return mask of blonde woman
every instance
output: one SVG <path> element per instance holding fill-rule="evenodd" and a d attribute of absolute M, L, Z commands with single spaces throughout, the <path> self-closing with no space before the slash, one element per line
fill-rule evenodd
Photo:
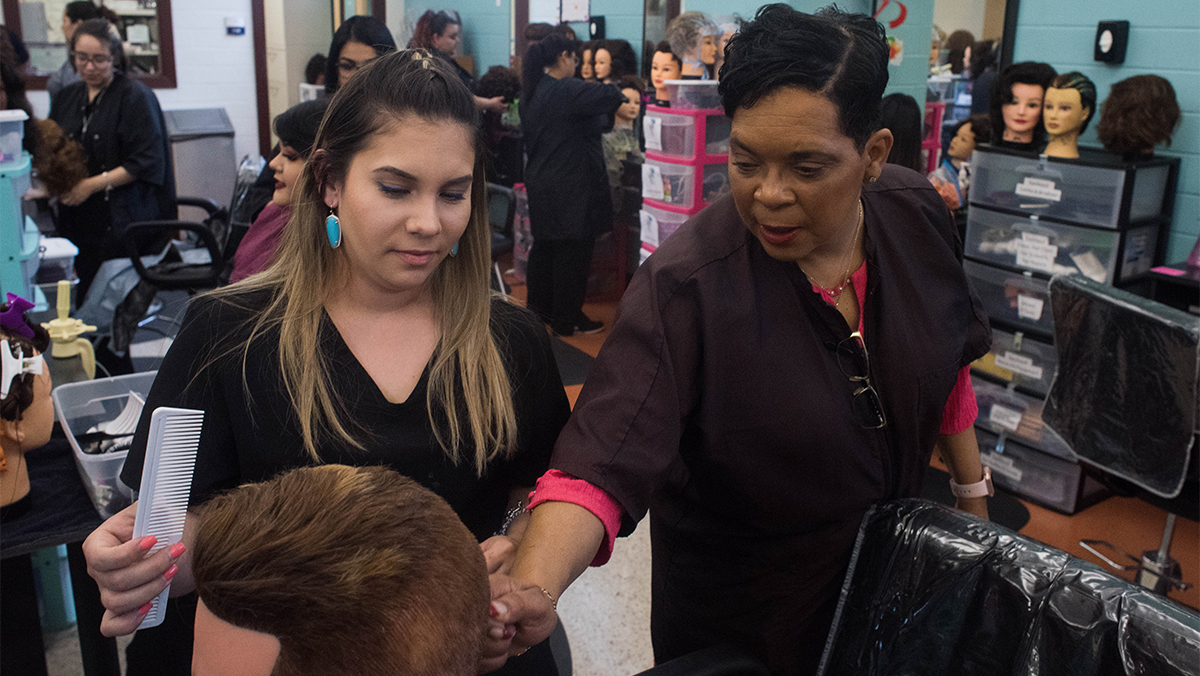
<path fill-rule="evenodd" d="M 443 497 L 480 541 L 505 527 L 506 516 L 548 465 L 549 452 L 570 411 L 545 332 L 532 314 L 491 297 L 488 287 L 490 248 L 478 114 L 469 91 L 443 61 L 419 50 L 385 55 L 350 78 L 332 99 L 298 186 L 294 212 L 275 263 L 264 272 L 195 302 L 149 393 L 146 412 L 163 405 L 201 408 L 207 412 L 192 489 L 193 506 L 242 483 L 264 481 L 285 470 L 314 464 L 384 465 L 416 480 Z M 192 590 L 187 544 L 146 557 L 151 541 L 132 538 L 133 511 L 127 510 L 106 522 L 84 544 L 90 571 L 100 587 L 107 611 L 101 629 L 110 636 L 134 631 L 151 600 L 171 580 L 173 595 Z M 509 539 L 491 538 L 482 544 L 491 571 L 504 569 L 524 526 L 519 519 L 508 526 Z M 142 421 L 121 478 L 131 486 L 138 486 L 148 429 L 148 414 Z M 519 673 L 556 673 L 545 646 L 527 655 Z M 135 640 L 160 645 L 155 629 L 139 633 Z M 154 664 L 146 672 L 166 673 L 166 665 Z"/>

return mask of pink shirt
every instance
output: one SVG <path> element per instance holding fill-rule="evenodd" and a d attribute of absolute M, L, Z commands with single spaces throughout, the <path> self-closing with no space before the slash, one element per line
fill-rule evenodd
<path fill-rule="evenodd" d="M 234 256 L 234 264 L 230 279 L 232 284 L 264 270 L 270 265 L 278 248 L 284 230 L 290 218 L 290 209 L 279 206 L 272 202 L 263 209 L 255 220 L 238 246 Z"/>
<path fill-rule="evenodd" d="M 596 567 L 609 561 L 621 523 L 623 511 L 619 504 L 605 491 L 587 482 L 560 471 L 552 469 L 542 476 L 530 496 L 528 509 L 532 509 L 543 502 L 556 501 L 573 503 L 585 508 L 596 516 L 604 525 L 606 537 L 591 564 Z M 945 405 L 940 430 L 942 435 L 951 435 L 966 431 L 974 422 L 978 413 L 977 402 L 970 378 L 970 366 L 964 366 L 960 371 L 955 385 Z M 865 307 L 865 292 L 867 285 L 867 269 L 865 263 L 850 277 L 861 309 Z M 834 299 L 820 287 L 813 285 L 814 292 L 820 294 L 827 303 L 834 305 Z M 858 331 L 863 333 L 863 319 L 860 311 Z"/>

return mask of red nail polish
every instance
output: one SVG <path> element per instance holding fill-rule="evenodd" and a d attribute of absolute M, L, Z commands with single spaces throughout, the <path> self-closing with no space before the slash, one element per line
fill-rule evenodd
<path fill-rule="evenodd" d="M 164 578 L 169 581 L 176 575 L 178 571 L 178 567 L 176 565 L 172 565 L 164 574 Z"/>
<path fill-rule="evenodd" d="M 153 602 L 148 602 L 138 608 L 138 614 L 143 615 L 147 614 L 153 606 Z"/>
<path fill-rule="evenodd" d="M 174 544 L 170 549 L 169 553 L 172 558 L 177 558 L 181 556 L 186 550 L 185 545 L 181 542 Z"/>
<path fill-rule="evenodd" d="M 157 544 L 157 538 L 153 536 L 145 536 L 141 541 L 138 546 L 143 551 L 148 551 L 152 548 Z"/>

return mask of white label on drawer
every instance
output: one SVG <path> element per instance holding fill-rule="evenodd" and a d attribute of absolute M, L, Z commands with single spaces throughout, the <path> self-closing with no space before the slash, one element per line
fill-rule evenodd
<path fill-rule="evenodd" d="M 659 246 L 659 232 L 657 219 L 651 214 L 644 210 L 640 210 L 641 237 L 641 241 L 655 247 Z"/>
<path fill-rule="evenodd" d="M 1000 367 L 1021 375 L 1034 379 L 1040 380 L 1043 376 L 1044 368 L 1034 365 L 1032 359 L 1026 356 L 1007 351 L 1002 355 L 995 356 L 995 364 Z"/>
<path fill-rule="evenodd" d="M 1058 254 L 1058 247 L 1049 243 L 1048 237 L 1031 233 L 1022 233 L 1022 237 L 1017 243 L 1016 263 L 1018 267 L 1028 268 L 1053 274 L 1055 260 Z"/>
<path fill-rule="evenodd" d="M 1038 321 L 1041 319 L 1044 307 L 1044 301 L 1036 297 L 1018 294 L 1017 298 L 1018 302 L 1018 316 L 1023 319 L 1034 321 Z"/>
<path fill-rule="evenodd" d="M 1072 254 L 1071 257 L 1080 271 L 1086 276 L 1097 282 L 1102 284 L 1106 282 L 1107 278 L 1107 273 L 1103 265 L 1092 251 L 1086 251 L 1082 253 Z"/>
<path fill-rule="evenodd" d="M 1053 201 L 1061 201 L 1062 197 L 1062 191 L 1057 189 L 1055 182 L 1049 180 L 1026 177 L 1023 182 L 1016 185 L 1014 191 L 1018 195 L 1043 199 Z"/>
<path fill-rule="evenodd" d="M 1020 482 L 1023 476 L 1023 471 L 1015 467 L 1015 463 L 1008 457 L 994 453 L 981 453 L 981 462 L 985 465 L 991 468 L 994 474 L 999 474 L 1011 479 L 1016 482 Z"/>
<path fill-rule="evenodd" d="M 998 404 L 993 404 L 989 414 L 989 420 L 999 426 L 1012 431 L 1016 431 L 1019 427 L 1022 416 L 1021 412 L 1006 407 Z"/>
<path fill-rule="evenodd" d="M 642 165 L 642 193 L 643 197 L 653 199 L 664 200 L 663 181 L 661 170 L 658 166 L 647 163 Z"/>
<path fill-rule="evenodd" d="M 662 151 L 662 146 L 661 136 L 662 128 L 662 118 L 653 116 L 646 116 L 643 120 L 643 127 L 645 139 L 645 146 L 647 150 Z"/>

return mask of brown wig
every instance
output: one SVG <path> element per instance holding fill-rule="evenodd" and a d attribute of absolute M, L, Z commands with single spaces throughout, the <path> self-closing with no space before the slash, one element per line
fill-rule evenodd
<path fill-rule="evenodd" d="M 38 120 L 37 124 L 40 131 L 42 147 L 41 151 L 34 159 L 39 179 L 44 185 L 51 196 L 58 197 L 68 192 L 80 181 L 88 177 L 86 152 L 78 142 L 65 135 L 54 120 Z"/>
<path fill-rule="evenodd" d="M 964 69 L 963 61 L 966 49 L 975 43 L 975 37 L 970 31 L 964 30 L 956 30 L 949 35 L 944 44 L 944 48 L 948 50 L 948 62 L 951 68 L 952 74 L 961 74 Z"/>
<path fill-rule="evenodd" d="M 1152 153 L 1155 146 L 1165 142 L 1169 147 L 1171 137 L 1181 118 L 1181 112 L 1173 87 L 1169 81 L 1157 75 L 1137 75 L 1113 84 L 1109 96 L 1102 105 L 1101 116 L 1097 131 L 1100 142 L 1107 150 L 1128 159 Z"/>
<path fill-rule="evenodd" d="M 474 675 L 481 653 L 489 599 L 486 565 L 477 541 L 444 500 L 414 481 L 386 468 L 327 465 L 293 470 L 264 483 L 248 484 L 212 499 L 198 510 L 196 536 L 191 552 L 196 591 L 208 609 L 224 622 L 277 637 L 281 647 L 272 676 L 388 674 L 393 675 Z"/>

